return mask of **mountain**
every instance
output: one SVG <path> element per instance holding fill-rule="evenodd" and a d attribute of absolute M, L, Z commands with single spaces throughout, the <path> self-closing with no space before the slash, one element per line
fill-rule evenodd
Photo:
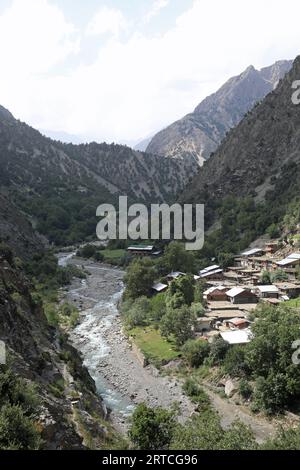
<path fill-rule="evenodd" d="M 236 126 L 248 111 L 252 109 L 255 104 L 261 100 L 276 87 L 279 81 L 290 69 L 293 61 L 280 61 L 269 67 L 264 68 L 259 71 L 252 66 L 248 67 L 243 73 L 230 79 L 215 93 L 202 101 L 196 108 L 193 113 L 189 114 L 182 119 L 174 123 L 154 136 L 147 148 L 147 152 L 175 158 L 181 157 L 189 160 L 194 163 L 196 173 L 197 169 L 196 164 L 202 165 L 218 147 L 228 131 Z"/>
<path fill-rule="evenodd" d="M 133 150 L 126 146 L 91 143 L 79 145 L 67 144 L 49 139 L 29 126 L 15 119 L 9 111 L 0 107 L 0 190 L 23 211 L 29 214 L 39 231 L 48 237 L 50 241 L 59 244 L 71 243 L 82 240 L 95 234 L 96 220 L 95 216 L 97 205 L 104 203 L 115 203 L 118 195 L 127 195 L 131 201 L 152 203 L 166 201 L 174 198 L 176 193 L 182 189 L 192 174 L 192 167 L 186 162 L 173 160 Z"/>
<path fill-rule="evenodd" d="M 153 137 L 153 134 L 152 136 L 145 139 L 144 139 L 134 146 L 134 149 L 140 151 L 145 152 Z"/>
<path fill-rule="evenodd" d="M 34 231 L 31 224 L 23 214 L 18 209 L 15 205 L 10 202 L 7 198 L 0 194 L 0 241 L 9 244 L 12 248 L 15 254 L 20 258 L 27 259 L 37 252 L 42 250 L 45 244 L 44 240 Z"/>
<path fill-rule="evenodd" d="M 244 118 L 237 127 L 230 131 L 218 149 L 204 165 L 191 183 L 180 197 L 181 202 L 205 203 L 209 226 L 220 213 L 220 208 L 228 196 L 232 197 L 230 218 L 238 207 L 237 199 L 248 197 L 260 209 L 259 218 L 263 210 L 263 214 L 269 224 L 280 221 L 287 213 L 293 204 L 299 207 L 300 185 L 300 107 L 292 103 L 292 83 L 300 78 L 300 55 L 295 61 L 291 70 L 279 84 L 277 88 L 250 112 Z M 256 217 L 251 228 L 254 236 L 259 222 Z"/>
<path fill-rule="evenodd" d="M 7 365 L 0 365 L 1 399 L 1 417 L 3 421 L 4 412 L 9 413 L 11 426 L 6 425 L 5 434 L 1 431 L 1 449 L 5 448 L 6 438 L 11 440 L 6 445 L 9 449 L 20 448 L 18 449 L 36 448 L 37 444 L 35 436 L 41 439 L 39 447 L 52 450 L 69 449 L 77 450 L 86 448 L 87 432 L 99 446 L 107 439 L 106 407 L 97 394 L 95 384 L 82 364 L 79 353 L 68 343 L 66 335 L 49 326 L 41 302 L 29 281 L 6 253 L 0 249 L 0 339 L 5 345 Z M 19 438 L 16 442 L 11 439 Z"/>

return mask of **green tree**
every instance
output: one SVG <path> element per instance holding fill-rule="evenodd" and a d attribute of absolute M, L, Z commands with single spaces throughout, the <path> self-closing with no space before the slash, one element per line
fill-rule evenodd
<path fill-rule="evenodd" d="M 125 297 L 134 299 L 142 296 L 146 296 L 150 294 L 152 286 L 156 278 L 157 274 L 154 266 L 151 260 L 147 258 L 142 258 L 134 261 L 130 264 L 125 275 L 124 280 L 126 287 Z"/>
<path fill-rule="evenodd" d="M 235 345 L 231 347 L 227 352 L 223 363 L 224 371 L 228 374 L 233 377 L 242 377 L 250 373 L 246 360 L 246 354 L 244 346 Z"/>
<path fill-rule="evenodd" d="M 174 335 L 177 345 L 180 346 L 184 344 L 188 339 L 192 338 L 194 333 L 193 329 L 196 323 L 196 318 L 194 314 L 189 307 L 184 306 L 179 309 L 173 310 L 168 310 L 166 315 L 162 318 L 161 325 L 161 331 L 162 335 L 168 338 L 172 335 Z"/>
<path fill-rule="evenodd" d="M 264 270 L 261 275 L 260 278 L 261 283 L 265 285 L 270 285 L 272 283 L 271 278 L 271 273 L 268 271 Z"/>
<path fill-rule="evenodd" d="M 205 358 L 209 356 L 210 350 L 210 346 L 208 342 L 204 340 L 188 340 L 182 347 L 182 351 L 183 357 L 190 367 L 198 367 L 203 364 Z"/>
<path fill-rule="evenodd" d="M 228 343 L 221 338 L 215 338 L 211 344 L 210 349 L 210 358 L 212 362 L 213 365 L 218 365 L 222 363 L 226 355 L 226 354 L 230 347 Z"/>
<path fill-rule="evenodd" d="M 186 251 L 184 244 L 180 242 L 174 241 L 169 244 L 164 253 L 163 262 L 167 270 L 172 271 L 182 271 L 186 273 L 193 273 L 195 266 L 195 261 L 194 256 L 191 251 Z"/>
<path fill-rule="evenodd" d="M 26 416 L 20 405 L 14 405 L 6 404 L 1 408 L 0 415 L 0 450 L 37 450 L 39 447 L 41 442 L 39 434 L 32 420 Z"/>
<path fill-rule="evenodd" d="M 165 410 L 162 408 L 149 408 L 144 404 L 139 404 L 136 408 L 131 419 L 131 424 L 129 432 L 129 437 L 132 442 L 138 449 L 145 450 L 164 450 L 168 449 L 172 440 L 176 427 L 176 420 L 174 412 Z"/>

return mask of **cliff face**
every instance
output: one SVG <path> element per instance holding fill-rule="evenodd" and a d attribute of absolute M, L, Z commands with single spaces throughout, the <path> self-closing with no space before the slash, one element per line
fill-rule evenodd
<path fill-rule="evenodd" d="M 101 447 L 101 443 L 107 438 L 107 430 L 104 421 L 106 410 L 101 400 L 96 394 L 94 383 L 87 371 L 81 364 L 81 360 L 76 351 L 61 337 L 48 324 L 40 303 L 31 296 L 32 287 L 29 282 L 19 269 L 14 266 L 12 260 L 7 260 L 3 252 L 0 261 L 0 339 L 6 344 L 7 362 L 16 375 L 35 385 L 39 397 L 40 407 L 39 414 L 36 419 L 36 425 L 40 431 L 43 442 L 42 448 L 49 449 L 83 449 L 87 444 L 86 440 L 87 433 L 96 447 Z"/>
<path fill-rule="evenodd" d="M 36 234 L 27 218 L 23 215 L 15 205 L 10 202 L 7 198 L 0 194 L 0 242 L 2 241 L 10 245 L 17 256 L 24 259 L 28 259 L 34 253 L 43 249 L 46 243 L 41 237 Z"/>
<path fill-rule="evenodd" d="M 197 106 L 193 113 L 189 114 L 160 132 L 153 138 L 147 148 L 147 152 L 163 155 L 174 158 L 182 157 L 194 163 L 195 172 L 198 164 L 202 165 L 218 147 L 229 130 L 237 125 L 247 112 L 252 109 L 255 104 L 261 100 L 276 87 L 279 81 L 290 69 L 292 65 L 292 61 L 280 61 L 259 71 L 252 66 L 248 67 L 243 73 L 230 79 L 214 94 L 207 98 Z"/>
<path fill-rule="evenodd" d="M 238 196 L 250 195 L 258 201 L 264 201 L 268 191 L 278 189 L 277 196 L 293 187 L 293 196 L 299 195 L 297 174 L 299 174 L 300 160 L 300 107 L 292 104 L 292 83 L 300 78 L 300 56 L 295 61 L 292 69 L 280 83 L 276 89 L 270 94 L 245 117 L 237 127 L 230 132 L 214 155 L 208 160 L 181 197 L 181 201 L 210 203 L 220 200 L 225 196 L 231 194 Z"/>

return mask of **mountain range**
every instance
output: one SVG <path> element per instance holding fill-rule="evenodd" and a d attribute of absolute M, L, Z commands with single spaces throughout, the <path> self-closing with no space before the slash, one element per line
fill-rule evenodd
<path fill-rule="evenodd" d="M 208 224 L 212 223 L 218 216 L 218 208 L 227 196 L 238 198 L 248 197 L 258 205 L 264 205 L 266 211 L 274 222 L 285 216 L 291 204 L 300 198 L 300 107 L 292 103 L 292 83 L 300 78 L 300 55 L 295 61 L 291 70 L 280 82 L 276 89 L 255 106 L 234 129 L 230 131 L 218 149 L 203 166 L 193 180 L 180 197 L 181 202 L 197 203 L 201 202 L 206 204 L 209 216 Z"/>
<path fill-rule="evenodd" d="M 257 71 L 253 66 L 248 67 L 243 73 L 230 79 L 215 93 L 203 100 L 194 111 L 155 135 L 145 150 L 149 153 L 167 156 L 173 158 L 184 158 L 193 162 L 196 173 L 198 165 L 202 165 L 218 147 L 229 130 L 237 125 L 245 115 L 256 103 L 260 101 L 277 86 L 279 81 L 290 69 L 293 61 L 283 60 Z"/>
<path fill-rule="evenodd" d="M 96 219 L 96 208 L 103 203 L 114 203 L 119 195 L 127 195 L 130 201 L 147 203 L 164 202 L 173 200 L 178 191 L 182 190 L 193 174 L 193 166 L 182 159 L 174 160 L 137 151 L 125 146 L 92 143 L 79 145 L 67 144 L 45 137 L 38 131 L 14 118 L 8 110 L 0 106 L 0 192 L 31 218 L 34 226 L 52 242 L 62 244 L 83 240 L 87 237 L 95 235 Z"/>

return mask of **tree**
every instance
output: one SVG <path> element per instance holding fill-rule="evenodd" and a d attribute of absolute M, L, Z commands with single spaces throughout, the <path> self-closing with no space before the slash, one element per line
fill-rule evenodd
<path fill-rule="evenodd" d="M 289 394 L 287 389 L 287 385 L 286 383 L 287 379 L 284 374 L 276 373 L 273 370 L 266 378 L 262 377 L 259 377 L 256 382 L 256 387 L 254 395 L 254 400 L 255 406 L 259 409 L 264 411 L 270 415 L 277 413 L 284 409 L 288 403 Z"/>
<path fill-rule="evenodd" d="M 204 316 L 205 312 L 205 309 L 202 303 L 198 303 L 194 302 L 193 304 L 192 302 L 191 308 L 190 306 L 192 312 L 194 313 L 197 318 Z"/>
<path fill-rule="evenodd" d="M 287 274 L 284 270 L 280 269 L 271 274 L 271 281 L 274 282 L 287 281 L 289 278 L 288 274 Z"/>
<path fill-rule="evenodd" d="M 139 326 L 145 326 L 148 322 L 148 318 L 150 310 L 150 300 L 144 296 L 134 300 L 133 302 L 125 303 L 123 305 L 122 312 L 123 310 L 126 325 L 132 328 Z"/>
<path fill-rule="evenodd" d="M 193 329 L 196 323 L 196 318 L 194 314 L 189 307 L 185 306 L 175 310 L 168 310 L 167 314 L 162 318 L 161 325 L 161 334 L 167 338 L 174 334 L 177 346 L 182 346 L 188 339 L 192 338 L 193 334 Z"/>
<path fill-rule="evenodd" d="M 155 408 L 149 408 L 143 403 L 137 406 L 131 418 L 131 424 L 129 432 L 129 437 L 134 445 L 135 445 L 142 450 L 164 450 L 168 449 L 172 440 L 176 427 L 176 420 L 174 412 L 165 410 L 161 407 Z"/>
<path fill-rule="evenodd" d="M 246 362 L 245 354 L 245 350 L 244 346 L 237 345 L 230 348 L 227 352 L 224 361 L 223 366 L 226 373 L 233 377 L 242 377 L 249 374 L 249 368 Z"/>
<path fill-rule="evenodd" d="M 96 246 L 87 244 L 88 245 L 83 246 L 79 251 L 78 255 L 82 257 L 88 259 L 94 256 L 97 250 L 97 248 Z"/>
<path fill-rule="evenodd" d="M 261 409 L 270 414 L 278 412 L 300 399 L 300 369 L 298 365 L 293 363 L 292 358 L 294 352 L 293 343 L 299 339 L 300 319 L 300 314 L 299 310 L 287 307 L 284 304 L 275 308 L 274 307 L 263 305 L 257 312 L 258 318 L 252 328 L 254 336 L 252 340 L 245 348 L 245 356 L 247 364 L 254 378 L 256 378 L 256 384 L 254 398 L 256 408 Z"/>
<path fill-rule="evenodd" d="M 217 338 L 211 343 L 210 350 L 210 358 L 212 362 L 213 365 L 219 365 L 224 359 L 226 355 L 226 354 L 230 347 L 228 343 L 221 338 Z"/>
<path fill-rule="evenodd" d="M 137 298 L 141 296 L 146 296 L 150 294 L 151 288 L 156 278 L 157 273 L 155 269 L 151 260 L 147 258 L 142 258 L 134 261 L 128 266 L 127 272 L 124 278 L 126 289 L 125 296 L 133 299 Z"/>
<path fill-rule="evenodd" d="M 0 415 L 0 450 L 37 450 L 40 445 L 40 437 L 38 432 L 31 419 L 25 415 L 20 405 L 14 405 L 6 404 L 1 408 Z"/>
<path fill-rule="evenodd" d="M 260 280 L 262 284 L 266 285 L 270 285 L 272 283 L 271 280 L 271 273 L 268 271 L 264 270 L 261 275 Z"/>
<path fill-rule="evenodd" d="M 185 360 L 189 366 L 194 367 L 198 367 L 203 364 L 204 359 L 209 356 L 210 350 L 210 346 L 208 342 L 204 340 L 189 340 L 182 346 L 182 353 Z"/>
<path fill-rule="evenodd" d="M 174 241 L 169 244 L 164 253 L 163 262 L 167 270 L 172 271 L 182 271 L 186 273 L 194 273 L 194 267 L 195 261 L 194 256 L 191 252 L 186 250 L 184 244 L 180 242 Z"/>
<path fill-rule="evenodd" d="M 189 305 L 194 301 L 194 285 L 195 283 L 194 278 L 191 274 L 186 276 L 182 276 L 177 279 L 176 279 L 171 282 L 168 294 L 170 296 L 175 295 L 173 294 L 178 293 L 182 294 L 184 300 L 184 304 Z"/>

